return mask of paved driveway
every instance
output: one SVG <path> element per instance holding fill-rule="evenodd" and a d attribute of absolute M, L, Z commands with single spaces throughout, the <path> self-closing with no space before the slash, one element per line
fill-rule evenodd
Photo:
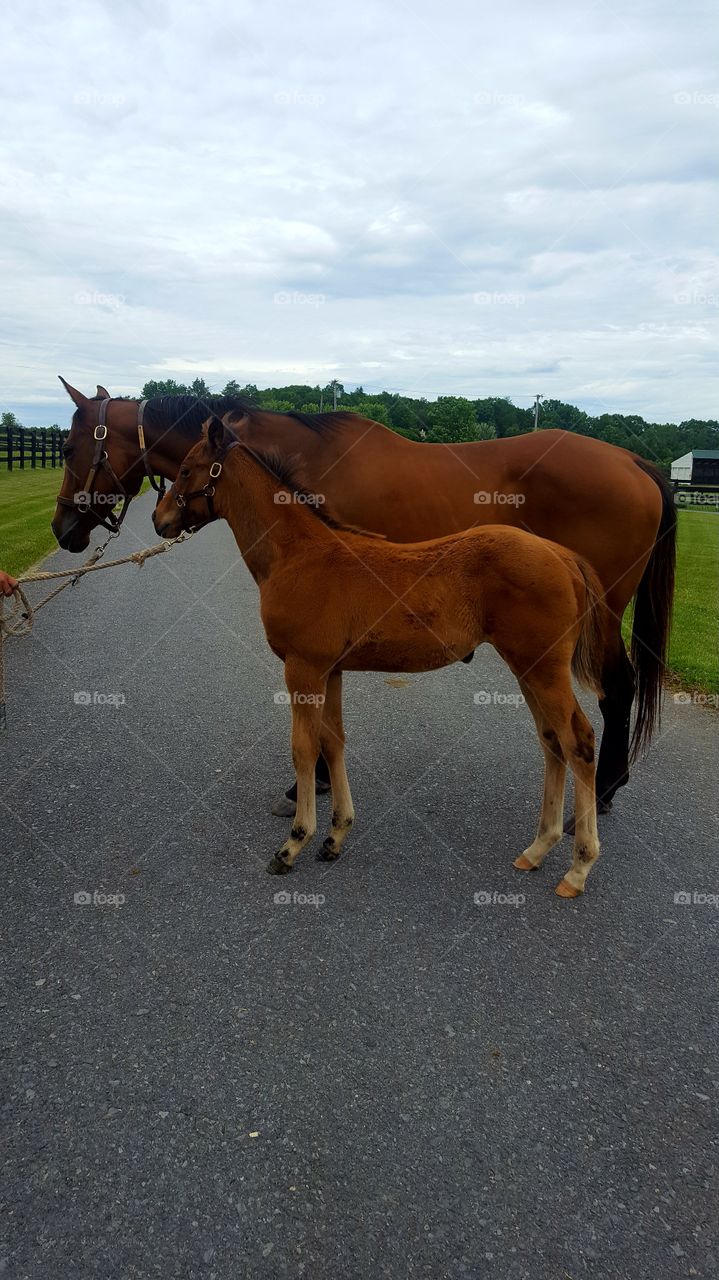
<path fill-rule="evenodd" d="M 5 1039 L 5 1242 L 0 1268 L 14 1278 L 238 1277 L 497 1277 L 501 1280 L 710 1276 L 717 1267 L 717 906 L 674 896 L 717 894 L 717 717 L 699 707 L 667 705 L 664 733 L 602 826 L 603 852 L 584 900 L 560 902 L 551 890 L 569 863 L 569 841 L 527 880 L 510 863 L 533 835 L 541 783 L 540 754 L 527 711 L 502 700 L 516 688 L 492 650 L 482 649 L 471 664 L 397 683 L 377 673 L 346 678 L 348 762 L 357 811 L 355 830 L 342 861 L 328 868 L 306 851 L 292 877 L 278 882 L 263 871 L 287 825 L 269 814 L 272 799 L 289 779 L 289 709 L 273 702 L 283 677 L 261 634 L 254 587 L 223 524 L 145 566 L 92 575 L 41 613 L 32 639 L 8 645 L 10 732 L 1 740 Z M 153 540 L 149 496 L 134 504 L 119 546 L 124 551 Z"/>

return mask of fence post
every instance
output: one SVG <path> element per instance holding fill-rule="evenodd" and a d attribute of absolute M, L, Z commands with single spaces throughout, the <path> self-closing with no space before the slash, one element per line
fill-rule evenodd
<path fill-rule="evenodd" d="M 25 470 L 25 431 L 21 428 L 19 432 L 20 454 L 19 452 L 20 464 L 20 469 Z"/>
<path fill-rule="evenodd" d="M 13 444 L 12 427 L 9 423 L 6 428 L 7 450 L 7 463 L 8 471 L 12 471 L 13 465 Z"/>
<path fill-rule="evenodd" d="M 31 444 L 31 468 L 36 470 L 37 452 L 37 429 L 33 428 L 31 431 L 30 446 Z"/>
<path fill-rule="evenodd" d="M 44 470 L 46 466 L 46 431 L 44 428 L 41 433 L 41 465 Z"/>

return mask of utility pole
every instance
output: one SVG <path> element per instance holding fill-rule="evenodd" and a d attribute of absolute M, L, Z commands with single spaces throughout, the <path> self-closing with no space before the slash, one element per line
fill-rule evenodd
<path fill-rule="evenodd" d="M 333 379 L 330 385 L 331 385 L 333 396 L 333 411 L 336 411 L 337 407 L 337 397 L 338 383 L 336 379 Z"/>
<path fill-rule="evenodd" d="M 534 414 L 534 422 L 533 429 L 534 431 L 538 430 L 538 420 L 540 405 L 540 401 L 545 398 L 542 394 L 535 395 Z"/>

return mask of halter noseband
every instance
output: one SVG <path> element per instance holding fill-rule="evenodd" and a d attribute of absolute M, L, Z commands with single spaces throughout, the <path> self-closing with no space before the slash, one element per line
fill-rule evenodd
<path fill-rule="evenodd" d="M 59 496 L 57 500 L 59 505 L 94 515 L 98 523 L 115 536 L 119 533 L 133 495 L 129 494 L 112 468 L 105 446 L 108 433 L 106 418 L 110 397 L 100 403 L 97 422 L 93 434 L 95 442 L 93 457 L 83 488 L 71 499 Z M 112 510 L 103 518 L 94 507 L 100 495 L 96 494 L 94 487 L 99 470 L 106 470 L 117 493 L 121 493 L 123 501 L 120 513 L 116 516 Z M 161 500 L 167 490 L 164 475 L 157 481 L 150 465 L 144 431 L 144 412 L 147 402 L 146 398 L 138 406 L 137 430 L 140 455 L 147 477 L 158 495 L 157 502 Z"/>

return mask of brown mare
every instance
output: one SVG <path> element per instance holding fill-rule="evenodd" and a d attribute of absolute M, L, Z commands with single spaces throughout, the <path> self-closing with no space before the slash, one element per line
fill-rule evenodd
<path fill-rule="evenodd" d="M 484 641 L 492 644 L 516 676 L 533 715 L 545 761 L 544 794 L 537 836 L 513 864 L 523 871 L 537 868 L 561 837 L 566 767 L 568 762 L 575 781 L 575 837 L 572 866 L 556 888 L 561 897 L 577 897 L 599 852 L 596 818 L 593 729 L 573 693 L 572 674 L 599 693 L 605 628 L 609 617 L 598 578 L 587 560 L 522 530 L 495 525 L 412 544 L 394 542 L 338 524 L 323 505 L 315 507 L 279 459 L 250 450 L 215 416 L 183 461 L 173 488 L 160 501 L 153 516 L 157 533 L 168 537 L 223 516 L 228 521 L 246 563 L 259 588 L 262 619 L 270 649 L 283 661 L 292 710 L 292 756 L 298 783 L 297 813 L 288 838 L 267 867 L 270 874 L 286 874 L 316 831 L 315 766 L 321 749 L 329 765 L 333 807 L 330 833 L 318 857 L 327 862 L 338 858 L 355 817 L 345 766 L 341 684 L 343 671 L 427 672 L 461 660 Z"/>
<path fill-rule="evenodd" d="M 65 476 L 52 528 L 62 547 L 79 553 L 88 546 L 91 530 L 108 508 L 90 502 L 87 510 L 73 509 L 73 498 L 85 485 L 96 445 L 92 435 L 102 411 L 106 416 L 108 433 L 104 443 L 113 474 L 101 467 L 93 481 L 95 495 L 115 491 L 118 480 L 127 494 L 137 493 L 147 468 L 172 480 L 209 412 L 237 410 L 232 426 L 240 439 L 254 449 L 273 452 L 296 465 L 297 480 L 310 492 L 321 493 L 341 521 L 383 534 L 396 542 L 416 542 L 487 524 L 514 525 L 563 545 L 587 559 L 600 577 L 610 617 L 602 660 L 600 708 L 605 722 L 597 770 L 598 809 L 605 811 L 628 776 L 631 709 L 636 687 L 637 709 L 631 756 L 647 745 L 658 718 L 671 611 L 675 559 L 676 513 L 670 489 L 653 465 L 627 451 L 587 437 L 554 430 L 468 444 L 421 444 L 406 440 L 385 427 L 347 412 L 312 416 L 264 411 L 215 397 L 208 404 L 186 396 L 152 399 L 144 406 L 144 454 L 138 436 L 139 402 L 112 400 L 101 385 L 91 400 L 64 382 L 76 408 L 68 440 Z M 621 637 L 620 618 L 635 597 L 631 663 Z"/>

